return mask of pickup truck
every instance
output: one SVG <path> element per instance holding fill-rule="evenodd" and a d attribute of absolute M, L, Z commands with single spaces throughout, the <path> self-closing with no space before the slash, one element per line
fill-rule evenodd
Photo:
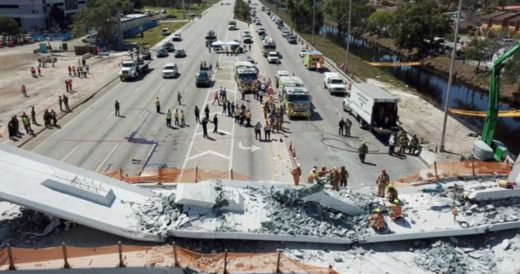
<path fill-rule="evenodd" d="M 124 60 L 121 65 L 121 69 L 119 73 L 120 81 L 124 81 L 128 79 L 134 79 L 138 78 L 142 75 L 146 74 L 148 72 L 151 61 L 146 61 L 142 59 L 138 59 L 140 60 Z"/>
<path fill-rule="evenodd" d="M 379 87 L 371 84 L 363 83 L 361 84 L 352 84 L 350 92 L 343 101 L 343 109 L 348 112 L 357 119 L 362 128 L 367 128 L 381 134 L 390 134 L 398 128 L 397 122 L 398 118 L 398 98 Z"/>
<path fill-rule="evenodd" d="M 324 75 L 324 88 L 328 90 L 330 94 L 339 93 L 343 94 L 347 93 L 346 85 L 344 80 L 343 79 L 338 73 L 334 72 L 325 72 Z"/>

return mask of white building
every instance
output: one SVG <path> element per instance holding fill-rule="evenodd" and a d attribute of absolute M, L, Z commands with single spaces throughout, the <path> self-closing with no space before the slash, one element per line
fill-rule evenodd
<path fill-rule="evenodd" d="M 0 15 L 4 15 L 12 17 L 16 20 L 22 29 L 26 31 L 39 30 L 47 29 L 52 19 L 49 17 L 49 13 L 54 6 L 63 10 L 66 17 L 70 17 L 75 13 L 86 6 L 88 0 L 0 0 Z"/>

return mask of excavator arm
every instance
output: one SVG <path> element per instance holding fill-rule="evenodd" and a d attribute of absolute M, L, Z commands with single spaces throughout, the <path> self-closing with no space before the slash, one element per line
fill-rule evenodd
<path fill-rule="evenodd" d="M 488 102 L 488 107 L 486 115 L 483 129 L 482 134 L 482 141 L 491 147 L 493 147 L 493 140 L 498 120 L 499 108 L 500 79 L 500 74 L 503 67 L 505 61 L 519 50 L 520 50 L 520 41 L 502 55 L 494 62 L 493 67 L 491 73 L 489 93 Z"/>

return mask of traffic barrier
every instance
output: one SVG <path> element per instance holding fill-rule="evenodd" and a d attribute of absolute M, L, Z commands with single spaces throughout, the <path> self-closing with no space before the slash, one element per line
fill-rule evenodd
<path fill-rule="evenodd" d="M 140 174 L 136 176 L 129 176 L 121 169 L 114 170 L 103 173 L 106 176 L 132 184 L 139 183 L 158 183 L 162 184 L 167 183 L 173 183 L 177 182 L 182 173 L 182 182 L 185 183 L 191 182 L 196 183 L 207 180 L 214 179 L 225 179 L 248 180 L 248 177 L 233 170 L 225 171 L 221 171 L 206 169 L 202 169 L 197 166 L 194 168 L 188 168 L 181 173 L 182 169 L 174 168 L 162 167 L 146 169 Z"/>

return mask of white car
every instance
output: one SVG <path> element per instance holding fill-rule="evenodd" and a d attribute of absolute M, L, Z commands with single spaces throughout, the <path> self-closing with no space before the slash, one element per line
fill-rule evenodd
<path fill-rule="evenodd" d="M 179 74 L 178 68 L 177 64 L 173 63 L 168 63 L 163 67 L 162 72 L 162 77 L 165 78 L 174 78 L 178 76 Z"/>
<path fill-rule="evenodd" d="M 279 55 L 277 51 L 269 51 L 267 57 L 268 63 L 278 63 L 279 61 Z"/>
<path fill-rule="evenodd" d="M 305 54 L 306 52 L 307 54 L 308 50 L 304 48 L 301 48 L 299 54 L 299 56 L 303 58 Z"/>
<path fill-rule="evenodd" d="M 180 33 L 175 33 L 172 38 L 172 41 L 182 41 L 182 38 Z"/>
<path fill-rule="evenodd" d="M 168 28 L 164 28 L 161 30 L 161 34 L 164 36 L 166 36 L 170 34 L 170 32 Z"/>

